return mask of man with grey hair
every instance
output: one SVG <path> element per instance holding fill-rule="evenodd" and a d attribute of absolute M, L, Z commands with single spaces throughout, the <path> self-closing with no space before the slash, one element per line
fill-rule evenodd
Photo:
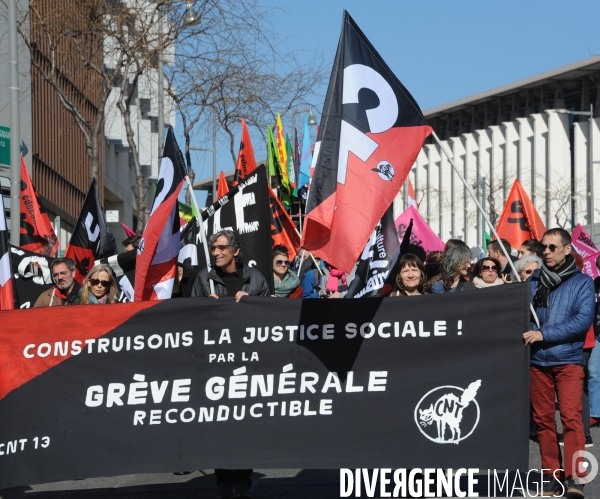
<path fill-rule="evenodd" d="M 258 270 L 244 265 L 241 255 L 241 246 L 237 236 L 232 230 L 221 230 L 211 235 L 208 241 L 209 248 L 213 264 L 210 273 L 206 267 L 197 275 L 192 291 L 192 297 L 209 297 L 217 299 L 222 296 L 233 296 L 238 303 L 243 296 L 270 296 L 270 290 L 265 278 Z M 231 470 L 227 469 L 215 469 L 218 490 L 216 495 L 217 499 L 232 497 L 232 490 L 235 486 L 234 498 L 251 498 L 250 492 L 252 469 Z M 214 281 L 214 293 L 210 292 L 209 278 Z"/>
<path fill-rule="evenodd" d="M 213 264 L 210 273 L 207 268 L 200 271 L 194 283 L 191 297 L 211 297 L 217 299 L 221 296 L 234 296 L 238 303 L 243 296 L 249 295 L 254 296 L 270 296 L 270 291 L 266 279 L 257 269 L 244 265 L 241 255 L 241 246 L 237 236 L 232 230 L 221 230 L 210 236 L 208 243 Z M 215 293 L 210 292 L 209 278 L 214 281 Z"/>
<path fill-rule="evenodd" d="M 74 278 L 76 266 L 72 259 L 68 258 L 58 258 L 53 260 L 50 267 L 52 278 L 54 283 L 53 287 L 45 291 L 39 296 L 34 305 L 34 308 L 50 306 L 59 306 L 67 304 L 73 304 L 78 298 L 81 287 Z"/>

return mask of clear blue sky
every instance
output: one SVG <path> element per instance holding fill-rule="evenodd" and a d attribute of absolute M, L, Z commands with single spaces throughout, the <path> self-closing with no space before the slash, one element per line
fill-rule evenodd
<path fill-rule="evenodd" d="M 332 63 L 340 33 L 343 9 L 348 11 L 396 75 L 413 95 L 423 110 L 434 107 L 600 54 L 600 0 L 496 1 L 475 0 L 453 1 L 407 1 L 310 0 L 294 1 L 259 0 L 262 4 L 273 8 L 271 19 L 284 41 L 284 51 L 296 50 L 300 58 L 309 59 L 317 53 L 323 54 L 329 68 Z M 212 159 L 209 153 L 196 156 L 196 179 L 211 175 Z M 233 166 L 225 142 L 219 142 L 218 170 L 231 170 Z M 326 85 L 311 100 L 320 116 Z M 265 156 L 257 150 L 257 158 Z M 203 196 L 198 195 L 198 201 L 204 201 Z"/>

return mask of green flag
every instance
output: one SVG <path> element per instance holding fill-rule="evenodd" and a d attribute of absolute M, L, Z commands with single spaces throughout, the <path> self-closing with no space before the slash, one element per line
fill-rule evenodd
<path fill-rule="evenodd" d="M 273 133 L 269 124 L 268 126 L 268 155 L 269 175 L 277 177 L 280 188 L 280 194 L 281 200 L 287 210 L 290 206 L 290 186 L 283 174 Z"/>
<path fill-rule="evenodd" d="M 493 239 L 487 231 L 484 231 L 484 242 L 485 240 L 484 249 L 486 250 L 488 249 L 488 245 L 492 242 Z"/>
<path fill-rule="evenodd" d="M 185 204 L 178 201 L 178 210 L 180 218 L 184 219 L 188 223 L 193 217 L 197 216 L 195 212 L 195 210 L 193 206 L 191 207 Z"/>
<path fill-rule="evenodd" d="M 287 133 L 285 135 L 285 147 L 287 151 L 287 166 L 288 178 L 290 182 L 290 196 L 292 203 L 298 199 L 298 186 L 296 180 L 296 166 L 294 163 L 294 156 L 292 153 L 292 143 Z"/>

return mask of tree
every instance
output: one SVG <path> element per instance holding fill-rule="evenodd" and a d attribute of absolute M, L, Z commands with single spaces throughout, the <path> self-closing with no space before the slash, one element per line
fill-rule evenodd
<path fill-rule="evenodd" d="M 188 36 L 177 41 L 172 63 L 164 68 L 168 81 L 167 90 L 181 117 L 185 142 L 185 156 L 190 177 L 193 182 L 194 177 L 189 150 L 192 129 L 199 123 L 211 130 L 214 118 L 218 127 L 227 135 L 232 160 L 235 164 L 238 147 L 234 133 L 243 117 L 250 126 L 256 127 L 265 139 L 264 132 L 268 123 L 273 124 L 279 111 L 282 115 L 295 108 L 307 104 L 306 100 L 325 79 L 326 73 L 321 58 L 317 57 L 305 64 L 300 64 L 293 53 L 281 53 L 277 48 L 280 41 L 268 18 L 268 11 L 253 1 L 240 2 L 233 0 L 222 0 L 218 7 L 198 16 L 202 29 L 197 36 Z"/>

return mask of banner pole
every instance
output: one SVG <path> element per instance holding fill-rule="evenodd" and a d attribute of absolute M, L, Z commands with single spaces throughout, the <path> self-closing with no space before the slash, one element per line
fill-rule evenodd
<path fill-rule="evenodd" d="M 210 272 L 211 268 L 209 251 L 207 244 L 206 235 L 204 231 L 203 221 L 201 215 L 194 193 L 193 188 L 188 175 L 185 177 L 191 196 L 192 201 L 196 212 L 196 221 L 198 225 L 201 239 L 204 249 L 205 257 L 207 264 L 208 271 Z M 212 279 L 208 279 L 209 284 L 211 293 L 215 294 L 214 282 Z"/>
<path fill-rule="evenodd" d="M 501 239 L 483 209 L 473 190 L 457 167 L 452 156 L 443 144 L 435 132 L 436 131 L 432 131 L 432 135 L 451 164 L 455 172 L 463 183 L 472 199 L 475 201 L 477 207 L 481 213 L 483 218 L 498 241 Z M 511 258 L 503 244 L 499 245 L 507 259 L 512 271 L 515 275 L 518 282 L 522 282 Z M 530 302 L 530 309 L 533 317 L 538 327 L 540 327 L 540 323 L 532 304 Z"/>

